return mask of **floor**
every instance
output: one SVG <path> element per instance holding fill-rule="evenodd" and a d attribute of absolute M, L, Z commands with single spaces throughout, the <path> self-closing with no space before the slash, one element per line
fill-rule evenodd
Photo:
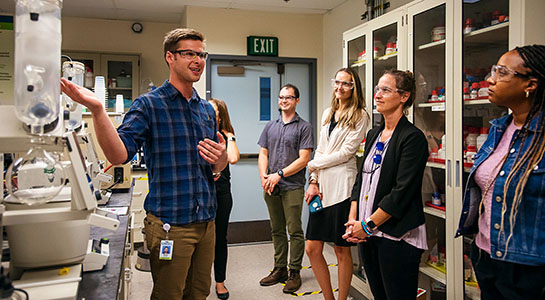
<path fill-rule="evenodd" d="M 261 287 L 258 282 L 262 277 L 266 276 L 272 268 L 274 251 L 272 243 L 267 243 L 242 245 L 229 245 L 229 254 L 226 285 L 230 292 L 230 299 L 253 299 L 266 300 L 293 299 L 298 298 L 302 300 L 323 299 L 322 294 L 313 294 L 297 296 L 282 293 L 282 286 L 280 284 L 268 287 Z M 147 272 L 143 272 L 135 269 L 133 264 L 133 275 L 131 283 L 131 289 L 130 300 L 148 300 L 152 287 L 151 273 Z M 302 286 L 297 293 L 313 292 L 320 291 L 319 285 L 315 279 L 312 270 L 309 268 L 310 264 L 308 259 L 305 254 L 303 261 L 303 270 L 301 270 Z M 328 264 L 336 264 L 336 260 L 333 248 L 328 245 L 324 245 L 324 255 Z M 337 288 L 337 266 L 330 266 L 330 267 L 333 288 Z M 209 299 L 217 299 L 215 292 L 215 284 L 212 284 Z M 136 253 L 132 260 L 134 265 L 136 261 Z"/>

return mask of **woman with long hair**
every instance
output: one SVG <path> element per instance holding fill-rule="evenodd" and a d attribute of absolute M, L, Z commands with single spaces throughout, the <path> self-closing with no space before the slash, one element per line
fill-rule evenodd
<path fill-rule="evenodd" d="M 345 68 L 338 70 L 332 83 L 334 89 L 331 104 L 323 113 L 321 123 L 320 139 L 313 159 L 307 164 L 310 175 L 309 186 L 305 194 L 305 200 L 308 205 L 315 195 L 320 195 L 323 209 L 310 215 L 307 230 L 306 253 L 310 260 L 313 271 L 326 300 L 335 299 L 332 290 L 329 271 L 323 253 L 324 242 L 331 242 L 335 244 L 334 248 L 338 263 L 339 299 L 346 299 L 349 292 L 353 269 L 350 248 L 351 244 L 341 238 L 345 231 L 344 223 L 348 220 L 350 208 L 350 193 L 355 180 L 357 171 L 355 154 L 365 134 L 369 121 L 369 117 L 365 109 L 365 103 L 359 76 L 352 68 Z"/>
<path fill-rule="evenodd" d="M 215 249 L 214 270 L 216 285 L 216 293 L 219 299 L 229 299 L 229 293 L 224 283 L 226 278 L 227 252 L 227 231 L 230 214 L 233 204 L 230 181 L 230 173 L 229 164 L 236 164 L 240 158 L 240 156 L 227 108 L 225 102 L 219 99 L 211 98 L 209 101 L 213 107 L 216 113 L 216 118 L 219 132 L 222 134 L 226 142 L 227 159 L 229 163 L 223 171 L 214 177 L 216 187 L 217 201 L 217 207 L 215 225 L 216 223 L 216 240 Z"/>
<path fill-rule="evenodd" d="M 514 49 L 502 55 L 496 65 L 492 66 L 491 75 L 487 80 L 490 84 L 488 96 L 491 103 L 511 109 L 511 114 L 492 121 L 489 136 L 475 157 L 474 166 L 470 172 L 464 195 L 464 203 L 457 236 L 476 234 L 472 247 L 471 258 L 481 293 L 481 299 L 545 299 L 545 115 L 545 45 L 531 45 Z"/>
<path fill-rule="evenodd" d="M 391 70 L 384 73 L 375 89 L 375 102 L 378 110 L 385 120 L 381 125 L 368 131 L 363 163 L 352 192 L 350 217 L 344 237 L 351 242 L 366 242 L 359 244 L 359 249 L 368 281 L 375 300 L 399 300 L 416 299 L 420 259 L 422 254 L 427 248 L 426 233 L 421 191 L 423 174 L 428 156 L 428 145 L 425 135 L 404 116 L 408 108 L 413 104 L 415 95 L 415 79 L 410 71 Z"/>

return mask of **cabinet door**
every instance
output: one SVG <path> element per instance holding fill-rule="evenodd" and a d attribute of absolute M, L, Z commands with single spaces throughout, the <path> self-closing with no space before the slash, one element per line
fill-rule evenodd
<path fill-rule="evenodd" d="M 368 28 L 364 25 L 358 27 L 353 30 L 348 31 L 343 34 L 344 48 L 344 66 L 351 67 L 358 73 L 361 82 L 363 95 L 366 96 L 369 89 L 367 85 L 367 66 L 368 58 L 372 57 L 366 54 L 366 41 L 368 34 L 366 30 Z M 370 113 L 371 111 L 370 106 L 366 102 L 366 110 Z"/>
<path fill-rule="evenodd" d="M 372 108 L 372 121 L 373 127 L 379 125 L 382 120 L 382 115 L 376 111 L 376 106 L 374 102 L 374 87 L 377 85 L 380 78 L 386 70 L 406 68 L 406 28 L 403 10 L 398 9 L 376 19 L 369 21 L 368 26 L 370 33 L 367 37 L 366 44 L 369 62 L 371 62 L 368 77 L 370 77 L 368 83 L 372 85 L 366 87 L 368 91 L 366 99 L 369 105 L 366 107 Z"/>
<path fill-rule="evenodd" d="M 458 135 L 458 144 L 462 151 L 457 158 L 463 163 L 462 190 L 465 186 L 470 171 L 473 165 L 473 156 L 479 149 L 486 136 L 492 120 L 508 113 L 507 109 L 491 104 L 488 99 L 488 85 L 486 80 L 490 75 L 491 66 L 495 64 L 503 53 L 509 50 L 509 29 L 510 25 L 508 20 L 510 7 L 509 0 L 483 0 L 475 3 L 463 3 L 462 10 L 461 30 L 462 40 L 462 84 L 461 88 L 463 92 L 458 109 L 462 112 L 458 129 L 462 134 Z M 464 267 L 462 275 L 466 283 L 465 288 L 465 295 L 471 299 L 478 299 L 480 295 L 469 257 L 472 238 L 464 238 L 462 259 Z"/>
<path fill-rule="evenodd" d="M 419 286 L 430 292 L 435 289 L 441 297 L 446 297 L 446 292 L 450 287 L 447 283 L 447 261 L 450 257 L 448 242 L 452 237 L 447 235 L 447 218 L 445 201 L 452 201 L 446 198 L 446 169 L 445 165 L 446 155 L 446 141 L 447 111 L 445 103 L 452 100 L 447 99 L 446 56 L 447 43 L 446 34 L 446 5 L 444 1 L 433 1 L 421 2 L 408 8 L 409 21 L 408 26 L 408 66 L 415 76 L 417 86 L 413 111 L 413 122 L 427 137 L 430 155 L 424 175 L 422 187 L 422 194 L 424 210 L 426 218 L 426 226 L 428 249 L 422 256 L 420 271 Z"/>
<path fill-rule="evenodd" d="M 115 111 L 115 103 L 117 95 L 122 95 L 124 102 L 125 112 L 130 106 L 132 102 L 138 95 L 139 91 L 139 55 L 107 55 L 103 54 L 101 57 L 101 65 L 106 81 L 108 93 L 108 110 Z"/>

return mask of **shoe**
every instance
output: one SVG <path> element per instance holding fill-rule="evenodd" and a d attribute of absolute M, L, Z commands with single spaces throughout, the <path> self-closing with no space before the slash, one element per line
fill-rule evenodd
<path fill-rule="evenodd" d="M 260 282 L 259 282 L 261 286 L 270 286 L 281 282 L 285 282 L 288 278 L 288 272 L 286 267 L 275 267 L 271 273 L 267 276 L 260 280 Z"/>
<path fill-rule="evenodd" d="M 229 298 L 229 294 L 228 290 L 226 293 L 219 293 L 216 289 L 216 294 L 218 298 L 218 299 L 225 300 Z"/>
<path fill-rule="evenodd" d="M 283 289 L 283 292 L 286 293 L 291 294 L 296 292 L 301 286 L 302 282 L 301 283 L 300 271 L 298 270 L 292 270 L 290 269 L 289 273 L 289 277 Z"/>

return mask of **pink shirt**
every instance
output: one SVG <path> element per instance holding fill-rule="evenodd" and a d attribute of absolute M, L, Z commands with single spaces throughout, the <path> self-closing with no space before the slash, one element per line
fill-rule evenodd
<path fill-rule="evenodd" d="M 364 220 L 372 215 L 375 195 L 381 171 L 381 165 L 377 165 L 373 161 L 374 150 L 377 142 L 380 138 L 380 136 L 376 140 L 365 160 L 363 168 L 362 181 L 359 204 L 359 215 L 361 220 Z M 383 237 L 391 240 L 398 241 L 402 240 L 411 245 L 419 249 L 427 250 L 426 229 L 425 224 L 420 225 L 420 226 L 409 231 L 400 238 L 393 237 L 380 231 L 380 228 L 373 232 L 372 236 Z M 385 147 L 381 154 L 383 159 L 388 149 L 389 141 L 389 138 L 385 143 Z"/>
<path fill-rule="evenodd" d="M 490 254 L 491 209 L 493 192 L 495 180 L 503 164 L 502 160 L 509 150 L 509 147 L 513 136 L 516 130 L 521 128 L 514 125 L 514 121 L 511 121 L 495 150 L 486 160 L 482 162 L 475 172 L 475 181 L 482 191 L 482 204 L 485 212 L 480 214 L 478 223 L 479 229 L 475 242 L 478 247 Z"/>

